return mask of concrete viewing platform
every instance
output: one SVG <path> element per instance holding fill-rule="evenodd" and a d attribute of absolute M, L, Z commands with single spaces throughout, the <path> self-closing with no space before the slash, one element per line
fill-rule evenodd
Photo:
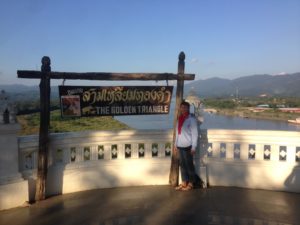
<path fill-rule="evenodd" d="M 292 193 L 249 189 L 230 187 L 213 187 L 206 189 L 196 189 L 186 192 L 176 191 L 171 187 L 166 185 L 158 186 L 127 187 L 115 188 L 99 189 L 55 196 L 41 202 L 28 206 L 21 207 L 8 210 L 0 211 L 0 225 L 5 225 L 9 224 L 18 225 L 27 225 L 31 224 L 46 225 L 59 225 L 63 224 L 86 225 L 124 225 L 128 224 L 139 225 L 145 224 L 154 225 L 183 225 L 194 224 L 251 225 L 300 224 L 300 194 Z"/>

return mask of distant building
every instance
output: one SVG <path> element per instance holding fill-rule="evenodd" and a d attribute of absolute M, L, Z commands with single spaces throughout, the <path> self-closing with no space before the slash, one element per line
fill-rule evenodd
<path fill-rule="evenodd" d="M 278 110 L 282 111 L 283 112 L 296 113 L 300 113 L 300 108 L 279 108 Z"/>
<path fill-rule="evenodd" d="M 259 104 L 261 105 L 257 105 L 256 108 L 269 108 L 271 107 L 267 104 Z"/>
<path fill-rule="evenodd" d="M 261 94 L 261 95 L 258 96 L 260 97 L 267 97 L 269 95 L 265 94 Z"/>
<path fill-rule="evenodd" d="M 267 104 L 262 104 L 258 105 L 255 107 L 249 109 L 250 111 L 255 112 L 262 112 L 270 109 L 270 106 Z"/>

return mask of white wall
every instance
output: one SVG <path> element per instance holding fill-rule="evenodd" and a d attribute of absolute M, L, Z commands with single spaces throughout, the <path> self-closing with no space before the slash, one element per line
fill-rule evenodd
<path fill-rule="evenodd" d="M 172 131 L 148 130 L 125 130 L 121 131 L 81 132 L 55 134 L 50 135 L 50 146 L 48 184 L 48 195 L 66 193 L 91 189 L 124 186 L 153 185 L 168 184 L 171 157 L 165 153 L 171 150 L 170 145 L 172 138 Z M 196 168 L 203 180 L 207 180 L 210 185 L 232 186 L 287 191 L 300 192 L 299 179 L 300 175 L 299 164 L 300 150 L 300 132 L 233 130 L 201 130 L 199 149 L 195 162 Z M 35 180 L 34 172 L 36 167 L 38 140 L 37 136 L 19 137 L 20 167 L 24 176 L 29 180 L 30 196 L 34 196 Z M 139 157 L 139 148 L 143 143 L 145 153 L 144 157 Z M 103 159 L 98 159 L 99 145 L 103 147 Z M 127 145 L 130 145 L 131 157 L 125 158 Z M 113 159 L 114 146 L 117 146 L 117 158 Z M 202 160 L 206 165 L 207 171 L 201 165 Z M 269 160 L 263 155 L 270 155 Z M 157 151 L 157 156 L 151 155 Z M 280 154 L 284 156 L 280 161 Z M 72 148 L 76 151 L 72 153 Z"/>

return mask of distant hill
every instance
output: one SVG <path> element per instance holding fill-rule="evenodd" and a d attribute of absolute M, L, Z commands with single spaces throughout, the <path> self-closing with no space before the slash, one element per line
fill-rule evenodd
<path fill-rule="evenodd" d="M 0 85 L 0 91 L 3 90 L 5 91 L 8 96 L 10 101 L 28 101 L 28 100 L 32 101 L 39 100 L 39 97 L 40 93 L 39 86 L 29 86 L 17 84 L 13 84 L 15 85 Z M 58 88 L 57 86 L 53 86 L 52 88 L 51 86 L 51 98 L 58 98 Z"/>
<path fill-rule="evenodd" d="M 237 78 L 232 80 L 228 79 L 218 78 L 217 77 L 203 80 L 198 80 L 185 85 L 185 94 L 187 95 L 191 90 L 201 97 L 226 97 L 239 95 L 245 97 L 255 97 L 264 94 L 268 96 L 296 97 L 300 97 L 300 73 L 296 73 L 283 75 L 254 75 Z M 16 85 L 0 85 L 0 91 L 3 90 L 7 93 L 11 101 L 33 101 L 39 99 L 39 86 L 27 86 L 18 84 Z M 58 100 L 58 86 L 51 86 L 51 100 Z"/>
<path fill-rule="evenodd" d="M 293 73 L 295 74 L 277 75 L 255 75 L 237 78 L 232 80 L 219 78 L 212 78 L 204 80 L 198 80 L 185 85 L 185 94 L 189 93 L 190 90 L 193 90 L 198 96 L 205 97 L 222 97 L 235 96 L 237 95 L 245 97 L 253 97 L 265 94 L 265 95 L 270 96 L 295 97 L 300 97 L 300 73 Z"/>
<path fill-rule="evenodd" d="M 34 89 L 39 90 L 39 87 L 37 86 L 28 86 L 20 84 L 15 84 L 11 85 L 0 85 L 0 90 L 3 90 L 8 93 L 23 93 L 29 91 L 36 90 Z"/>

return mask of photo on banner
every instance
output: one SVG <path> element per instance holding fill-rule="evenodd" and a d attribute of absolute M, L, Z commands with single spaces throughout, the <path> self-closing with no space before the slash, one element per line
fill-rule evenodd
<path fill-rule="evenodd" d="M 68 96 L 61 96 L 61 113 L 63 117 L 81 117 L 80 96 L 76 95 L 70 95 Z"/>

